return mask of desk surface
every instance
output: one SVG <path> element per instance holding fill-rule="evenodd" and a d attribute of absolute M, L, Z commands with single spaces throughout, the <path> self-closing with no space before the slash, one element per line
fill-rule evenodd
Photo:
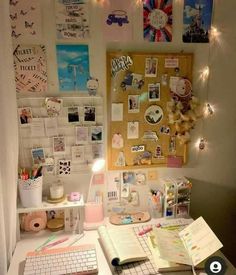
<path fill-rule="evenodd" d="M 17 244 L 11 263 L 10 267 L 7 274 L 10 275 L 23 275 L 23 268 L 24 264 L 25 256 L 27 252 L 32 251 L 43 243 L 52 232 L 46 231 L 35 233 L 31 233 L 23 234 L 22 238 Z M 89 231 L 85 231 L 84 237 L 81 238 L 75 245 L 83 244 L 92 243 L 96 245 L 98 265 L 99 271 L 98 275 L 112 275 L 112 272 L 108 264 L 104 254 L 98 240 L 98 234 L 96 230 Z M 229 275 L 236 274 L 236 270 L 233 266 L 220 251 L 218 255 L 225 259 L 227 266 L 227 272 L 224 274 Z M 59 236 L 58 238 L 66 237 L 70 237 L 68 243 L 72 242 L 76 237 L 78 235 L 62 232 L 63 231 L 54 233 Z M 166 274 L 171 275 L 189 275 L 193 273 L 189 271 L 184 272 L 182 271 L 180 272 L 170 272 Z M 153 224 L 154 223 L 158 223 L 158 220 L 153 220 L 147 223 Z M 200 275 L 206 274 L 202 270 L 196 273 Z M 127 227 L 136 226 L 134 225 L 123 225 L 122 228 Z M 64 244 L 60 244 L 60 246 L 66 246 L 66 242 L 62 243 Z M 107 226 L 114 226 L 110 224 L 106 221 Z M 136 224 L 137 226 L 141 224 Z"/>

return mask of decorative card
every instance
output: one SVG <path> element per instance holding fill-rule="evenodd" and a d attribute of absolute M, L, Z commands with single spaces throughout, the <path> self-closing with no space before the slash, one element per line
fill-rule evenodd
<path fill-rule="evenodd" d="M 124 144 L 124 141 L 122 135 L 119 133 L 117 133 L 113 135 L 112 140 L 112 148 L 114 148 L 118 149 L 123 148 Z"/>
<path fill-rule="evenodd" d="M 122 180 L 123 184 L 135 184 L 135 173 L 131 171 L 126 171 L 122 173 Z"/>
<path fill-rule="evenodd" d="M 55 117 L 52 117 L 48 118 L 44 118 L 45 129 L 46 135 L 46 136 L 51 137 L 56 136 L 58 135 L 57 118 Z"/>
<path fill-rule="evenodd" d="M 84 111 L 83 122 L 86 123 L 90 123 L 94 124 L 96 121 L 96 108 L 93 106 L 86 106 L 84 107 Z"/>
<path fill-rule="evenodd" d="M 128 122 L 127 125 L 128 126 L 127 133 L 127 139 L 138 139 L 139 137 L 139 122 Z"/>
<path fill-rule="evenodd" d="M 85 149 L 83 145 L 79 146 L 72 146 L 71 149 L 72 157 L 72 161 L 80 163 L 83 163 L 85 160 Z"/>
<path fill-rule="evenodd" d="M 59 160 L 59 169 L 58 174 L 61 175 L 69 175 L 71 172 L 71 160 Z"/>
<path fill-rule="evenodd" d="M 65 152 L 65 137 L 59 136 L 57 137 L 53 137 L 53 150 L 54 154 L 64 154 Z"/>
<path fill-rule="evenodd" d="M 90 127 L 91 133 L 91 142 L 100 143 L 103 141 L 103 127 L 101 126 L 92 126 Z"/>
<path fill-rule="evenodd" d="M 69 0 L 65 1 L 59 0 L 55 0 L 56 25 L 57 39 L 81 39 L 88 38 L 90 30 L 89 23 L 88 3 L 81 3 L 81 0 Z"/>
<path fill-rule="evenodd" d="M 114 121 L 123 121 L 123 103 L 112 103 L 112 109 L 111 120 Z"/>
<path fill-rule="evenodd" d="M 88 127 L 80 126 L 82 127 L 77 127 L 75 128 L 76 132 L 76 144 L 87 144 L 88 142 Z"/>
<path fill-rule="evenodd" d="M 150 42 L 171 42 L 172 40 L 172 0 L 160 1 L 146 0 L 144 1 L 143 2 L 143 29 L 144 39 Z"/>
<path fill-rule="evenodd" d="M 89 68 L 89 60 L 88 45 L 57 45 L 56 47 L 57 55 L 58 73 L 59 87 L 60 91 L 66 91 L 83 92 L 87 93 L 87 81 L 90 77 Z"/>
<path fill-rule="evenodd" d="M 113 202 L 119 202 L 120 200 L 120 190 L 121 180 L 121 176 L 119 172 L 111 172 L 113 173 L 108 173 L 107 188 L 107 195 L 108 201 Z"/>
<path fill-rule="evenodd" d="M 105 39 L 109 41 L 128 41 L 132 40 L 132 30 L 133 10 L 132 4 L 130 1 L 124 0 L 110 0 L 109 3 L 105 3 L 103 9 L 103 30 Z"/>
<path fill-rule="evenodd" d="M 10 8 L 10 18 L 11 28 L 12 30 L 11 35 L 13 39 L 15 42 L 36 39 L 41 39 L 41 18 L 40 1 L 36 0 L 9 0 Z"/>
<path fill-rule="evenodd" d="M 185 0 L 184 3 L 184 9 L 183 22 L 184 26 L 183 35 L 183 42 L 190 43 L 208 43 L 209 41 L 209 37 L 211 26 L 212 14 L 213 4 L 213 0 Z"/>
<path fill-rule="evenodd" d="M 18 108 L 18 112 L 20 125 L 26 125 L 30 123 L 31 123 L 32 119 L 32 109 L 29 107 L 25 107 L 21 108 Z"/>
<path fill-rule="evenodd" d="M 135 175 L 135 184 L 140 185 L 145 185 L 146 183 L 146 174 L 147 173 L 143 172 L 139 171 L 141 172 L 136 172 Z"/>
<path fill-rule="evenodd" d="M 33 164 L 41 164 L 45 162 L 45 157 L 43 148 L 34 148 L 36 149 L 32 149 L 31 151 L 33 162 Z"/>
<path fill-rule="evenodd" d="M 79 115 L 79 107 L 68 107 L 68 122 L 71 123 L 76 122 L 80 122 Z"/>
<path fill-rule="evenodd" d="M 43 137 L 45 136 L 44 119 L 42 118 L 33 118 L 31 123 L 30 124 L 31 133 L 31 137 Z"/>
<path fill-rule="evenodd" d="M 103 157 L 103 144 L 92 144 L 92 158 L 94 159 L 98 159 Z"/>
<path fill-rule="evenodd" d="M 45 45 L 17 45 L 13 53 L 14 63 L 15 74 L 16 90 L 18 92 L 47 92 L 47 80 L 46 57 Z"/>

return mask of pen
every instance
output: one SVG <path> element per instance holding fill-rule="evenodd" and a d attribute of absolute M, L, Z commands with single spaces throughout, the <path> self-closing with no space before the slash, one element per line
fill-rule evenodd
<path fill-rule="evenodd" d="M 42 250 L 45 250 L 54 246 L 63 242 L 67 241 L 69 238 L 67 237 L 65 238 L 63 238 L 54 242 L 47 245 L 43 247 L 42 246 Z"/>
<path fill-rule="evenodd" d="M 35 251 L 39 251 L 40 250 L 47 244 L 51 241 L 56 238 L 56 235 L 53 235 L 49 236 L 49 237 L 45 242 L 35 249 Z"/>
<path fill-rule="evenodd" d="M 141 236 L 151 231 L 152 229 L 152 227 L 147 227 L 149 228 L 144 229 L 137 234 L 140 236 Z"/>

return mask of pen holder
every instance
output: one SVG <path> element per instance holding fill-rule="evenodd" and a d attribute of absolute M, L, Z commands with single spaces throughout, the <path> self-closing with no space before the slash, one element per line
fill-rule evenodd
<path fill-rule="evenodd" d="M 21 202 L 23 207 L 34 207 L 41 206 L 42 202 L 42 189 L 43 177 L 41 176 L 34 179 L 23 180 L 19 179 L 18 181 L 19 187 L 19 194 Z"/>

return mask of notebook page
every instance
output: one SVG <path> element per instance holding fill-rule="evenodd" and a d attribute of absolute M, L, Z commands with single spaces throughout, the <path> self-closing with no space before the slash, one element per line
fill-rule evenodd
<path fill-rule="evenodd" d="M 201 262 L 218 250 L 223 246 L 214 233 L 202 217 L 200 217 L 180 232 L 179 235 L 181 239 L 184 243 L 192 260 L 194 266 L 198 265 Z"/>
<path fill-rule="evenodd" d="M 179 236 L 178 231 L 173 231 L 165 229 L 163 229 L 153 228 L 153 232 L 151 233 L 155 236 L 155 240 L 159 250 L 161 258 L 167 261 L 177 263 L 191 265 L 192 263 L 187 251 L 185 248 L 183 243 Z"/>

